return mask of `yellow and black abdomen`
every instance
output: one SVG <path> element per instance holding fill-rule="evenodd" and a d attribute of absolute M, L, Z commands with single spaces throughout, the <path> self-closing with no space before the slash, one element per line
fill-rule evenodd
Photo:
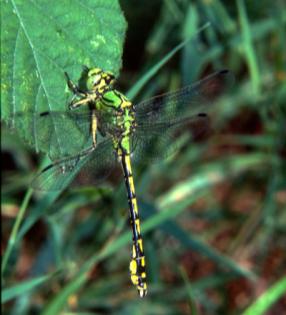
<path fill-rule="evenodd" d="M 133 236 L 132 253 L 132 258 L 130 262 L 130 266 L 131 280 L 133 284 L 137 287 L 140 297 L 144 297 L 147 293 L 146 272 L 144 251 L 143 246 L 143 242 L 140 229 L 140 222 L 138 209 L 133 178 L 130 158 L 130 154 L 122 154 L 122 164 L 124 175 L 130 212 L 130 225 L 132 229 Z"/>

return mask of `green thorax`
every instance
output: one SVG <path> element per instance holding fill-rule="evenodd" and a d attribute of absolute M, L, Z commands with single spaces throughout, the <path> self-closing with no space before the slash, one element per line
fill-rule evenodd
<path fill-rule="evenodd" d="M 123 94 L 118 91 L 116 89 L 105 92 L 100 99 L 96 102 L 95 107 L 97 113 L 99 118 L 99 128 L 112 136 L 114 144 L 116 150 L 120 150 L 117 153 L 121 156 L 121 150 L 125 153 L 130 154 L 130 136 L 135 128 L 135 114 L 134 109 L 132 104 Z"/>
<path fill-rule="evenodd" d="M 81 78 L 81 82 L 82 92 L 77 93 L 75 85 L 69 80 L 69 85 L 75 94 L 75 98 L 71 103 L 70 107 L 75 108 L 87 104 L 94 111 L 97 121 L 98 129 L 101 133 L 104 136 L 108 135 L 112 137 L 116 151 L 119 156 L 123 154 L 123 153 L 130 154 L 130 136 L 135 128 L 135 114 L 133 105 L 123 94 L 113 88 L 113 86 L 115 79 L 114 75 L 110 72 L 97 68 L 90 69 L 86 68 Z"/>

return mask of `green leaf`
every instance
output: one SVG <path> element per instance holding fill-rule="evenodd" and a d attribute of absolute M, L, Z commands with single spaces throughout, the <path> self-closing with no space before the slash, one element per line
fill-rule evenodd
<path fill-rule="evenodd" d="M 0 3 L 2 7 L 1 68 L 1 76 L 2 118 L 7 120 L 14 113 L 18 111 L 66 110 L 67 97 L 66 84 L 64 72 L 68 72 L 75 81 L 81 75 L 82 65 L 94 66 L 111 71 L 118 75 L 121 64 L 121 58 L 126 27 L 126 23 L 119 6 L 118 1 L 112 0 L 89 0 L 79 1 L 73 0 L 53 1 L 11 0 Z"/>

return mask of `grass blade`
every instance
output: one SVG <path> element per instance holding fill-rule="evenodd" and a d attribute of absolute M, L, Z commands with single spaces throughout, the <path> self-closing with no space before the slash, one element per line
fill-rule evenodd
<path fill-rule="evenodd" d="M 253 88 L 256 94 L 258 94 L 260 90 L 261 81 L 258 67 L 258 63 L 256 54 L 252 40 L 251 30 L 250 27 L 245 5 L 244 0 L 237 0 L 237 5 L 239 13 L 239 18 L 242 30 L 243 44 L 245 54 L 248 65 L 250 72 Z"/>
<path fill-rule="evenodd" d="M 53 275 L 54 274 L 50 274 L 50 275 L 41 276 L 33 279 L 31 280 L 25 281 L 19 284 L 2 290 L 2 304 L 7 302 L 14 298 L 15 298 L 28 292 L 29 291 L 34 289 L 40 285 L 48 281 Z"/>
<path fill-rule="evenodd" d="M 284 277 L 278 281 L 271 287 L 265 292 L 250 306 L 244 311 L 242 315 L 259 315 L 266 314 L 267 310 L 281 297 L 286 294 L 286 277 Z"/>
<path fill-rule="evenodd" d="M 197 31 L 192 37 L 182 42 L 178 45 L 170 52 L 160 61 L 156 64 L 145 74 L 144 74 L 142 78 L 140 78 L 128 92 L 127 94 L 128 98 L 132 99 L 135 98 L 140 91 L 147 82 L 165 65 L 174 55 L 188 43 L 198 34 L 205 29 L 211 24 L 207 23 L 197 30 Z"/>
<path fill-rule="evenodd" d="M 11 234 L 9 238 L 8 244 L 3 257 L 1 269 L 1 276 L 3 280 L 5 270 L 10 256 L 15 245 L 20 225 L 24 217 L 29 202 L 32 195 L 32 191 L 33 190 L 29 189 L 26 194 L 23 201 L 19 211 L 17 215 L 16 220 L 13 226 L 13 228 Z"/>

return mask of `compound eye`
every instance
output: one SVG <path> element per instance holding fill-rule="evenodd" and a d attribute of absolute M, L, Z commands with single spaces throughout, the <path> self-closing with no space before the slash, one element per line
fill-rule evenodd
<path fill-rule="evenodd" d="M 115 76 L 112 74 L 110 74 L 107 78 L 106 82 L 107 80 L 107 84 L 114 84 L 115 80 Z"/>
<path fill-rule="evenodd" d="M 99 75 L 95 75 L 93 79 L 93 85 L 98 84 L 99 80 L 100 82 L 101 76 L 102 75 L 97 74 Z"/>
<path fill-rule="evenodd" d="M 105 72 L 109 79 L 114 79 L 115 77 L 113 73 L 109 71 L 107 71 Z"/>

